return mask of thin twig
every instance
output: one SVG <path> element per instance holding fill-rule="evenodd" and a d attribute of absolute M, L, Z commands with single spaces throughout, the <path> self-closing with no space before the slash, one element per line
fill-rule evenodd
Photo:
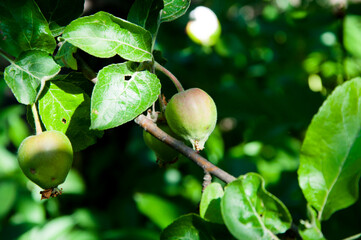
<path fill-rule="evenodd" d="M 5 51 L 1 49 L 0 50 L 0 55 L 4 57 L 5 59 L 11 63 L 13 63 L 15 61 L 15 57 L 11 56 L 10 54 Z"/>
<path fill-rule="evenodd" d="M 204 174 L 205 174 L 203 178 L 203 183 L 202 185 L 203 189 L 202 187 L 202 192 L 204 192 L 204 191 L 209 184 L 211 184 L 212 180 L 212 177 L 210 173 L 206 170 L 205 169 Z"/>
<path fill-rule="evenodd" d="M 187 146 L 182 142 L 170 136 L 160 129 L 157 126 L 153 121 L 149 119 L 144 115 L 142 114 L 135 119 L 135 122 L 155 137 L 160 140 L 169 145 L 176 150 L 185 156 L 190 159 L 203 169 L 208 172 L 215 176 L 226 183 L 233 182 L 236 178 L 218 167 L 213 164 L 204 158 L 191 148 Z"/>
<path fill-rule="evenodd" d="M 180 92 L 184 91 L 184 89 L 178 79 L 168 70 L 158 63 L 156 62 L 154 62 L 154 65 L 156 69 L 157 70 L 161 71 L 163 73 L 171 79 L 176 88 L 177 88 L 178 92 Z"/>
<path fill-rule="evenodd" d="M 97 75 L 83 59 L 77 54 L 75 55 L 74 55 L 77 60 L 77 61 L 79 65 L 80 69 L 85 77 L 91 81 L 95 84 L 96 84 L 97 80 Z"/>

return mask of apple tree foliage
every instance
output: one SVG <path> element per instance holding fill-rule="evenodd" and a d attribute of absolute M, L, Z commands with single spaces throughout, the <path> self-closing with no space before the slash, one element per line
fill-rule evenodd
<path fill-rule="evenodd" d="M 0 4 L 0 51 L 6 66 L 1 73 L 0 89 L 10 89 L 17 103 L 0 111 L 0 141 L 0 238 L 8 239 L 12 237 L 22 239 L 36 238 L 83 239 L 320 239 L 339 237 L 357 239 L 361 228 L 357 223 L 342 226 L 343 212 L 358 204 L 361 169 L 361 56 L 359 45 L 361 38 L 361 18 L 358 5 L 343 3 L 306 3 L 294 1 L 242 1 L 238 3 L 227 1 L 204 1 L 219 14 L 222 34 L 215 46 L 199 46 L 189 41 L 184 30 L 188 9 L 196 7 L 188 0 L 134 0 L 118 11 L 99 11 L 83 15 L 84 0 L 49 1 L 43 0 L 2 0 Z M 202 175 L 190 166 L 178 163 L 172 168 L 154 170 L 154 164 L 145 163 L 140 159 L 149 159 L 150 152 L 137 142 L 142 137 L 137 126 L 121 135 L 116 131 L 132 124 L 132 120 L 153 106 L 163 92 L 170 98 L 174 93 L 171 86 L 162 75 L 154 71 L 154 61 L 165 64 L 161 51 L 168 59 L 167 63 L 187 86 L 207 89 L 214 98 L 219 114 L 218 125 L 206 144 L 205 157 L 238 177 L 227 185 L 216 179 L 201 192 L 200 180 L 191 175 Z M 61 131 L 68 136 L 78 157 L 77 161 L 64 186 L 64 196 L 41 204 L 25 193 L 27 183 L 14 164 L 15 157 L 7 147 L 10 143 L 16 147 L 30 133 L 21 117 L 25 112 L 23 106 L 28 106 L 27 117 L 31 126 L 34 118 L 28 107 L 35 103 L 44 129 Z M 88 80 L 83 71 L 85 58 L 97 72 L 95 85 Z M 111 207 L 103 205 L 99 209 L 107 209 L 107 213 L 95 209 L 91 202 L 98 195 Z M 136 225 L 143 218 L 148 219 L 151 227 Z M 132 193 L 132 198 L 121 197 L 123 192 Z M 121 167 L 122 177 L 114 170 L 114 166 Z M 112 165 L 108 158 L 121 162 Z M 103 138 L 111 141 L 102 144 Z M 149 168 L 140 168 L 144 163 Z M 190 171 L 189 176 L 181 171 Z M 18 190 L 20 181 L 23 190 Z"/>

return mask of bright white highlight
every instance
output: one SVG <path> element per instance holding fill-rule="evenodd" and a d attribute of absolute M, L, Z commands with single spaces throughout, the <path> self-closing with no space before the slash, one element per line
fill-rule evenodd
<path fill-rule="evenodd" d="M 197 38 L 202 42 L 203 42 L 207 43 L 215 32 L 217 31 L 219 27 L 219 23 L 216 15 L 212 10 L 208 8 L 203 6 L 199 6 L 192 11 L 190 13 L 190 19 L 191 19 L 187 27 L 189 28 L 188 30 Z"/>

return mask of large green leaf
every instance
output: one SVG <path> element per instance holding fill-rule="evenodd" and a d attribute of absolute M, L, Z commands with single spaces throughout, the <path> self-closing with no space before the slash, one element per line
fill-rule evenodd
<path fill-rule="evenodd" d="M 206 220 L 215 223 L 224 224 L 221 212 L 221 199 L 223 196 L 224 192 L 222 186 L 218 183 L 211 183 L 211 184 L 207 186 L 202 195 L 200 205 L 200 216 Z"/>
<path fill-rule="evenodd" d="M 252 173 L 248 173 L 227 185 L 224 195 L 221 201 L 221 208 L 224 221 L 229 231 L 238 239 L 277 239 L 276 234 L 285 232 L 291 225 L 292 219 L 287 209 L 282 202 L 270 193 L 265 190 L 264 185 L 264 181 L 259 174 Z"/>
<path fill-rule="evenodd" d="M 172 21 L 178 18 L 184 14 L 188 9 L 190 5 L 191 0 L 164 0 L 164 8 L 162 12 L 162 16 L 161 21 L 163 22 L 167 22 Z"/>
<path fill-rule="evenodd" d="M 152 59 L 151 48 L 152 41 L 151 34 L 144 29 L 134 24 L 119 18 L 117 18 L 106 12 L 99 12 L 90 16 L 80 18 L 70 23 L 64 30 L 63 36 L 68 42 L 92 55 L 97 57 L 108 58 L 117 54 L 126 59 L 140 62 L 150 60 Z"/>
<path fill-rule="evenodd" d="M 90 98 L 82 89 L 71 83 L 62 81 L 51 81 L 45 86 L 43 95 L 39 100 L 39 113 L 44 124 L 47 130 L 56 130 L 65 133 L 69 138 L 72 144 L 74 151 L 79 151 L 95 143 L 97 138 L 102 135 L 99 131 L 89 130 L 90 122 Z"/>
<path fill-rule="evenodd" d="M 160 16 L 161 18 L 160 11 L 162 10 L 164 6 L 163 4 L 163 0 L 136 0 L 133 4 L 129 12 L 127 20 L 138 25 L 146 29 L 151 33 L 154 34 L 156 33 L 160 24 Z"/>
<path fill-rule="evenodd" d="M 34 103 L 41 88 L 45 83 L 48 79 L 49 80 L 54 77 L 58 74 L 60 70 L 60 66 L 56 64 L 52 57 L 47 53 L 43 51 L 33 50 L 22 53 L 19 58 L 6 68 L 4 77 L 6 82 L 11 89 L 15 96 L 18 101 L 23 104 L 30 104 Z"/>
<path fill-rule="evenodd" d="M 46 0 L 35 0 L 42 12 L 44 16 L 45 16 L 49 23 L 54 22 L 61 26 L 64 26 L 68 24 L 73 20 L 77 18 L 82 14 L 84 7 L 84 0 L 50 0 L 52 1 Z"/>
<path fill-rule="evenodd" d="M 326 220 L 336 211 L 347 207 L 354 203 L 358 197 L 358 184 L 361 172 L 361 78 L 357 78 L 343 84 L 335 89 L 334 91 L 327 99 L 314 117 L 309 127 L 301 150 L 300 163 L 298 173 L 300 186 L 307 200 L 318 212 L 318 220 Z"/>
<path fill-rule="evenodd" d="M 344 24 L 343 28 L 344 30 L 343 35 L 344 33 L 344 45 L 346 50 L 355 56 L 361 58 L 361 49 L 360 49 L 358 44 L 361 40 L 361 16 L 357 15 L 346 15 L 343 24 Z"/>
<path fill-rule="evenodd" d="M 161 240 L 213 240 L 217 239 L 228 240 L 234 239 L 227 230 L 224 225 L 212 223 L 206 221 L 202 219 L 199 215 L 193 214 L 189 214 L 182 216 L 175 221 L 165 229 L 163 231 L 161 235 Z"/>
<path fill-rule="evenodd" d="M 98 72 L 98 81 L 93 91 L 91 106 L 91 128 L 104 130 L 115 127 L 132 120 L 152 105 L 156 101 L 158 96 L 160 93 L 160 82 L 156 75 L 146 71 L 141 71 L 139 72 L 132 69 L 129 62 L 127 63 L 109 65 Z"/>
<path fill-rule="evenodd" d="M 180 208 L 175 204 L 171 202 L 156 195 L 145 193 L 138 193 L 134 195 L 134 199 L 137 205 L 138 210 L 145 215 L 151 219 L 156 225 L 162 229 L 166 227 L 182 214 Z"/>
<path fill-rule="evenodd" d="M 21 52 L 34 49 L 40 49 L 52 54 L 56 46 L 55 40 L 52 36 L 47 22 L 46 20 L 33 0 L 0 0 L 0 48 L 7 52 L 15 57 L 19 56 Z"/>

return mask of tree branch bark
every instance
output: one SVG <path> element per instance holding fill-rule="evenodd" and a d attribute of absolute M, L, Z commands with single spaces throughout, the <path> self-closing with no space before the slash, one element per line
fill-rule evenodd
<path fill-rule="evenodd" d="M 176 139 L 170 136 L 160 129 L 157 126 L 153 121 L 149 119 L 144 115 L 142 114 L 135 119 L 135 122 L 155 137 L 173 148 L 194 162 L 204 170 L 210 173 L 226 183 L 233 182 L 236 178 L 223 170 L 216 166 L 200 155 L 190 147 L 186 146 L 183 142 Z"/>

